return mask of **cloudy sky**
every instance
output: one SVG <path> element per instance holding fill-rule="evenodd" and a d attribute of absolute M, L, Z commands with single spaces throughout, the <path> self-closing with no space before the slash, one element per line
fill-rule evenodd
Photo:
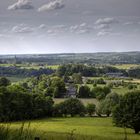
<path fill-rule="evenodd" d="M 0 54 L 6 54 L 45 53 L 66 53 L 70 52 L 74 53 L 85 52 L 95 52 L 118 51 L 140 51 L 140 0 L 0 0 Z"/>

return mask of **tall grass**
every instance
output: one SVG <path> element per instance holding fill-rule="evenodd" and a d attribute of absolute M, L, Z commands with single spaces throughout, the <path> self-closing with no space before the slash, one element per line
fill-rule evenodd
<path fill-rule="evenodd" d="M 7 126 L 3 125 L 0 125 L 0 140 L 34 140 L 35 136 L 34 134 L 30 129 L 30 124 L 29 122 L 27 129 L 25 126 L 24 128 L 24 123 L 22 123 L 21 127 L 17 129 L 12 129 L 11 130 L 10 125 L 5 125 Z"/>

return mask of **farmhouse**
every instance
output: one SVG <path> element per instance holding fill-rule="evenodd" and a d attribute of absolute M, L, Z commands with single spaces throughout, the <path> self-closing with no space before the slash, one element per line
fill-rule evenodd
<path fill-rule="evenodd" d="M 106 76 L 111 77 L 113 77 L 118 78 L 123 76 L 123 73 L 119 72 L 121 73 L 106 73 Z"/>
<path fill-rule="evenodd" d="M 67 84 L 67 88 L 66 97 L 69 97 L 76 98 L 76 90 L 77 92 L 75 85 L 73 84 Z"/>

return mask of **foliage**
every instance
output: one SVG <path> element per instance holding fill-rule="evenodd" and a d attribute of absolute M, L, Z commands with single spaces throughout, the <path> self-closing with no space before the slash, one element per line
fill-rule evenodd
<path fill-rule="evenodd" d="M 23 69 L 18 67 L 12 66 L 8 66 L 10 67 L 0 67 L 1 75 L 4 76 L 13 76 L 28 77 L 35 76 L 39 76 L 43 74 L 49 75 L 54 73 L 56 71 L 50 68 L 47 68 L 33 69 L 34 68 L 30 69 L 24 69 L 26 68 Z"/>
<path fill-rule="evenodd" d="M 129 90 L 132 90 L 137 88 L 137 85 L 131 84 L 129 84 L 128 87 Z"/>
<path fill-rule="evenodd" d="M 128 73 L 129 77 L 138 78 L 140 78 L 140 67 L 136 67 L 134 68 L 130 68 L 128 71 Z"/>
<path fill-rule="evenodd" d="M 0 77 L 0 86 L 7 86 L 11 84 L 10 80 L 8 80 L 8 79 L 4 77 Z"/>
<path fill-rule="evenodd" d="M 106 86 L 102 87 L 97 86 L 99 87 L 94 87 L 92 90 L 92 92 L 96 94 L 96 98 L 99 100 L 101 100 L 105 99 L 105 98 L 111 91 L 110 87 Z"/>
<path fill-rule="evenodd" d="M 71 117 L 74 117 L 76 115 L 84 115 L 85 113 L 85 108 L 82 102 L 79 100 L 75 98 L 70 98 L 66 100 L 65 101 L 60 103 L 56 105 L 55 104 L 54 110 L 55 108 L 54 114 L 58 116 L 63 115 L 61 116 L 65 115 L 63 116 L 71 115 Z"/>
<path fill-rule="evenodd" d="M 140 91 L 132 91 L 134 92 L 130 92 L 121 97 L 121 99 L 119 103 L 116 107 L 114 111 L 113 116 L 114 123 L 118 126 L 127 127 L 131 128 L 135 130 L 135 133 L 139 133 L 140 129 Z"/>
<path fill-rule="evenodd" d="M 36 118 L 44 117 L 49 116 L 51 115 L 53 103 L 52 99 L 50 97 L 46 97 L 42 94 L 32 94 L 28 92 L 28 90 L 19 85 L 11 85 L 7 87 L 0 87 L 0 121 L 7 121 L 20 120 Z"/>
<path fill-rule="evenodd" d="M 79 90 L 77 94 L 77 97 L 80 98 L 90 98 L 91 94 L 90 88 L 89 87 L 85 85 L 86 86 L 80 86 Z"/>
<path fill-rule="evenodd" d="M 86 110 L 89 116 L 91 116 L 95 113 L 96 107 L 96 105 L 94 104 L 90 104 L 92 103 L 88 104 L 87 103 Z"/>
<path fill-rule="evenodd" d="M 79 73 L 74 73 L 72 76 L 72 78 L 75 84 L 82 84 L 83 83 L 82 79 L 82 75 Z"/>

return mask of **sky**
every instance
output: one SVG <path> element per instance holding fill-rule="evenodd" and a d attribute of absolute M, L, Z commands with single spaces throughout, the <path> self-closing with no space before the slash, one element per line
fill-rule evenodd
<path fill-rule="evenodd" d="M 140 51 L 140 0 L 0 0 L 0 54 L 21 54 L 44 53 L 70 53 L 103 52 Z"/>

